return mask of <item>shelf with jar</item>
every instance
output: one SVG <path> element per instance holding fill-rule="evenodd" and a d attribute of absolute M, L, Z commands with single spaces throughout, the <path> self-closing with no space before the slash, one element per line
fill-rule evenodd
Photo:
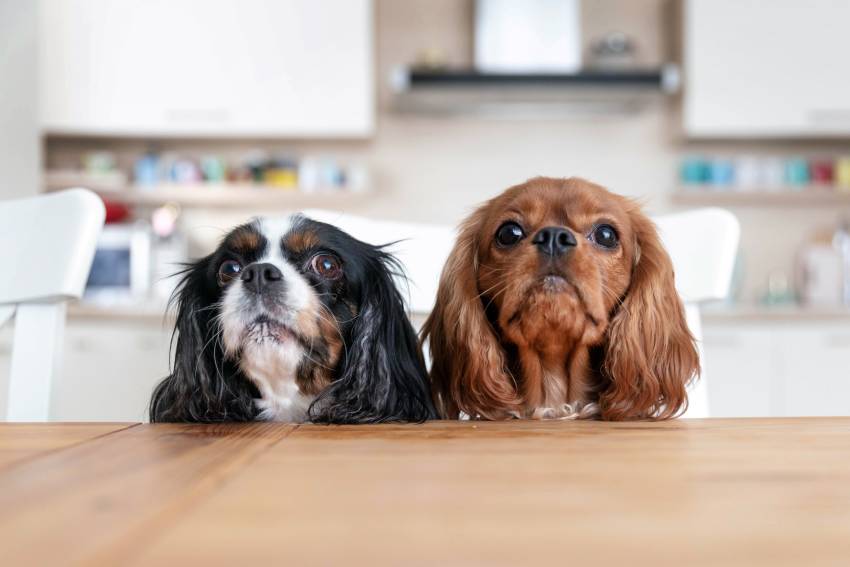
<path fill-rule="evenodd" d="M 243 209 L 294 209 L 316 207 L 341 207 L 368 198 L 373 194 L 368 168 L 361 164 L 340 165 L 334 158 L 308 156 L 300 159 L 284 156 L 270 156 L 260 152 L 237 161 L 229 161 L 216 156 L 194 158 L 168 154 L 145 153 L 136 159 L 131 174 L 117 167 L 113 155 L 108 152 L 93 152 L 83 157 L 81 167 L 75 169 L 49 170 L 44 175 L 44 187 L 47 192 L 83 186 L 94 191 L 107 201 L 130 206 L 157 207 L 167 203 L 175 203 L 183 207 Z"/>
<path fill-rule="evenodd" d="M 850 156 L 804 157 L 753 156 L 717 157 L 688 156 L 681 161 L 679 176 L 680 187 L 671 197 L 675 204 L 690 206 L 716 205 L 720 206 L 773 207 L 819 207 L 850 206 Z"/>

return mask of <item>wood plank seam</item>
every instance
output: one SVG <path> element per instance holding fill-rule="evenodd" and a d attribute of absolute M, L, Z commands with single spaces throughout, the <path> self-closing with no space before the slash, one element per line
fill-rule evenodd
<path fill-rule="evenodd" d="M 64 446 L 51 448 L 29 455 L 8 463 L 0 464 L 0 473 L 3 473 L 13 468 L 24 465 L 34 460 L 59 452 L 77 448 L 83 445 L 114 434 L 120 433 L 141 425 L 141 422 L 130 423 L 123 427 L 114 430 L 99 434 L 89 438 L 80 440 Z"/>
<path fill-rule="evenodd" d="M 829 418 L 805 420 L 687 420 L 629 423 L 587 422 L 431 422 L 422 426 L 396 425 L 334 427 L 304 426 L 213 495 L 134 558 L 141 565 L 291 564 L 296 565 L 474 565 L 561 564 L 568 554 L 573 563 L 605 565 L 798 565 L 802 556 L 812 565 L 846 565 L 850 552 L 846 503 L 850 488 L 847 459 L 840 459 L 850 447 L 850 419 Z"/>

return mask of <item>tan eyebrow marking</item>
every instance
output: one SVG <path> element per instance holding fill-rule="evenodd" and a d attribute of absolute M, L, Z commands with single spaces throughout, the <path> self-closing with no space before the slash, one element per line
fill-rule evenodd
<path fill-rule="evenodd" d="M 241 251 L 252 251 L 256 250 L 260 247 L 261 243 L 260 235 L 251 230 L 242 230 L 232 235 L 230 244 L 232 248 Z"/>
<path fill-rule="evenodd" d="M 320 241 L 318 236 L 314 231 L 307 229 L 303 230 L 296 230 L 289 233 L 284 237 L 283 243 L 286 248 L 296 253 L 303 252 L 319 245 Z"/>

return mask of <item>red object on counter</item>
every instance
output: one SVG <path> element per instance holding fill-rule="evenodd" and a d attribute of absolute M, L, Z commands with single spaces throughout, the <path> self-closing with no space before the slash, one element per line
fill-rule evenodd
<path fill-rule="evenodd" d="M 105 222 L 106 224 L 122 222 L 130 216 L 130 209 L 125 204 L 118 202 L 110 201 L 106 199 L 102 199 L 104 203 L 106 212 Z"/>

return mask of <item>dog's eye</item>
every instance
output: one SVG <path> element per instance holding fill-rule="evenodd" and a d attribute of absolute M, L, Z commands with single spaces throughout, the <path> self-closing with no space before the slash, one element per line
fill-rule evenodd
<path fill-rule="evenodd" d="M 218 272 L 219 283 L 223 285 L 224 284 L 239 276 L 242 270 L 242 266 L 238 262 L 231 260 L 227 260 L 220 265 Z"/>
<path fill-rule="evenodd" d="M 311 262 L 312 269 L 319 275 L 328 280 L 337 280 L 342 274 L 342 269 L 340 261 L 335 256 L 327 254 L 321 254 L 314 256 Z"/>
<path fill-rule="evenodd" d="M 602 247 L 612 249 L 616 247 L 619 241 L 618 236 L 615 230 L 612 226 L 605 224 L 596 226 L 592 234 L 592 240 Z"/>
<path fill-rule="evenodd" d="M 496 233 L 495 238 L 497 243 L 502 246 L 512 246 L 519 242 L 525 235 L 524 231 L 520 225 L 514 222 L 506 222 L 500 226 Z"/>

